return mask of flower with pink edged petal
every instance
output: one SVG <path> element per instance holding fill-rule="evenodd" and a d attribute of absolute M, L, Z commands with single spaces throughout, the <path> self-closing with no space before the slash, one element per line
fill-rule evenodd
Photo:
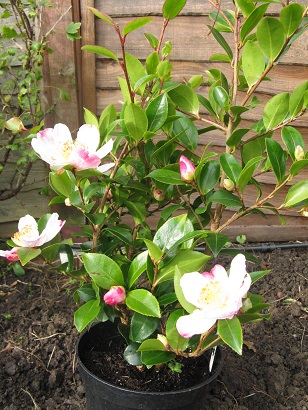
<path fill-rule="evenodd" d="M 183 155 L 182 154 L 179 161 L 180 169 L 180 174 L 183 181 L 190 183 L 194 180 L 195 166 L 188 158 Z"/>
<path fill-rule="evenodd" d="M 59 216 L 57 213 L 53 213 L 48 220 L 46 226 L 40 234 L 38 229 L 38 225 L 36 221 L 32 216 L 28 215 L 20 218 L 18 225 L 18 232 L 16 232 L 12 238 L 13 242 L 19 247 L 38 247 L 51 240 L 58 234 L 65 222 L 66 221 L 58 220 Z"/>
<path fill-rule="evenodd" d="M 206 332 L 215 324 L 218 319 L 231 319 L 237 314 L 242 305 L 242 299 L 247 293 L 251 284 L 251 277 L 246 271 L 245 256 L 239 253 L 232 261 L 229 276 L 222 265 L 215 265 L 210 272 L 205 272 L 201 274 L 197 272 L 191 272 L 183 275 L 180 281 L 180 285 L 182 289 L 185 299 L 197 308 L 189 315 L 183 316 L 178 319 L 176 326 L 179 333 L 184 337 L 189 338 L 196 334 L 201 334 Z"/>
<path fill-rule="evenodd" d="M 80 127 L 77 133 L 77 138 L 73 141 L 70 131 L 66 125 L 60 123 L 51 128 L 47 128 L 37 133 L 37 137 L 32 139 L 31 143 L 34 150 L 38 153 L 42 160 L 50 164 L 52 170 L 58 170 L 68 165 L 72 166 L 78 171 L 85 170 L 91 168 L 96 168 L 101 172 L 105 172 L 114 166 L 114 163 L 100 165 L 101 159 L 110 153 L 113 147 L 113 140 L 110 140 L 104 145 L 97 150 L 100 140 L 99 129 L 94 125 L 85 124 Z"/>
<path fill-rule="evenodd" d="M 126 296 L 126 293 L 124 287 L 120 286 L 112 286 L 108 292 L 104 295 L 104 302 L 109 305 L 114 306 L 121 303 L 125 300 Z"/>
<path fill-rule="evenodd" d="M 13 248 L 11 250 L 5 251 L 0 250 L 0 256 L 5 257 L 8 261 L 13 262 L 18 261 L 19 259 L 17 252 L 19 248 L 17 247 Z"/>

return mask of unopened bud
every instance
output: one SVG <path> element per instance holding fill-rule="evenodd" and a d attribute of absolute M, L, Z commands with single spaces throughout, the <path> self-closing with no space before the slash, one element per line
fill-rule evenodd
<path fill-rule="evenodd" d="M 66 198 L 64 202 L 65 202 L 65 205 L 69 207 L 70 206 L 72 206 L 71 202 L 69 198 Z"/>
<path fill-rule="evenodd" d="M 109 305 L 114 306 L 121 303 L 125 300 L 126 296 L 126 293 L 124 287 L 120 286 L 112 286 L 109 291 L 105 294 L 103 299 L 105 303 Z"/>
<path fill-rule="evenodd" d="M 194 180 L 195 166 L 188 158 L 183 155 L 182 155 L 179 160 L 180 170 L 181 177 L 183 181 L 190 183 Z"/>
<path fill-rule="evenodd" d="M 21 120 L 17 117 L 13 117 L 4 123 L 5 128 L 6 128 L 14 133 L 17 133 L 21 131 L 25 131 L 27 130 L 24 126 Z"/>
<path fill-rule="evenodd" d="M 169 346 L 166 336 L 163 335 L 163 334 L 159 334 L 158 333 L 157 338 L 168 350 Z"/>
<path fill-rule="evenodd" d="M 227 190 L 229 191 L 233 191 L 235 187 L 234 182 L 231 180 L 227 178 L 228 179 L 224 179 L 223 183 L 223 187 Z"/>
<path fill-rule="evenodd" d="M 302 208 L 301 212 L 300 212 L 302 216 L 307 217 L 308 217 L 308 206 L 307 206 L 303 208 Z"/>
<path fill-rule="evenodd" d="M 297 161 L 302 160 L 305 158 L 305 154 L 303 148 L 299 145 L 297 145 L 295 149 L 295 150 L 294 154 L 295 158 Z"/>
<path fill-rule="evenodd" d="M 153 192 L 153 196 L 155 200 L 159 201 L 163 201 L 165 197 L 165 196 L 163 191 L 158 189 L 155 189 Z"/>

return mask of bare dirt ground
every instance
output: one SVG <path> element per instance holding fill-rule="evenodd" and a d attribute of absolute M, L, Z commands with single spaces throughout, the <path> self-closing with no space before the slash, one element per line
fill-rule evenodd
<path fill-rule="evenodd" d="M 54 410 L 58 409 L 69 410 L 85 409 L 84 388 L 78 372 L 75 354 L 75 347 L 78 335 L 73 324 L 73 313 L 75 306 L 72 296 L 74 285 L 65 277 L 52 273 L 30 270 L 22 277 L 18 277 L 2 268 L 0 272 L 0 409 L 5 410 L 39 409 Z M 272 269 L 271 274 L 261 280 L 251 288 L 253 292 L 260 292 L 271 305 L 269 310 L 272 316 L 270 320 L 251 324 L 245 328 L 245 344 L 243 356 L 239 357 L 228 349 L 224 349 L 224 367 L 221 375 L 205 398 L 201 409 L 226 410 L 232 409 L 267 410 L 308 410 L 307 367 L 307 313 L 308 301 L 307 282 L 308 270 L 307 259 L 308 249 L 277 250 L 266 253 L 255 253 L 259 258 L 261 266 L 254 266 L 254 269 Z"/>

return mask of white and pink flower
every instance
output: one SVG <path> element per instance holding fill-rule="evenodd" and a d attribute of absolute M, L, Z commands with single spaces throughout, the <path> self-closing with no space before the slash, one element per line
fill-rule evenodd
<path fill-rule="evenodd" d="M 191 272 L 183 275 L 180 281 L 180 285 L 186 300 L 197 308 L 190 315 L 186 315 L 179 318 L 176 325 L 177 329 L 181 336 L 188 338 L 196 334 L 202 334 L 209 330 L 216 322 L 219 319 L 231 319 L 237 314 L 242 305 L 242 300 L 247 293 L 251 284 L 251 277 L 246 271 L 245 255 L 239 254 L 232 261 L 229 276 L 222 265 L 215 265 L 210 272 L 205 272 L 201 274 L 197 272 Z"/>
<path fill-rule="evenodd" d="M 126 293 L 124 287 L 120 286 L 112 286 L 108 292 L 104 295 L 104 302 L 109 305 L 114 306 L 123 302 L 125 302 L 124 301 L 126 297 Z"/>
<path fill-rule="evenodd" d="M 13 262 L 18 261 L 19 259 L 17 252 L 19 248 L 17 247 L 15 247 L 10 250 L 5 251 L 1 250 L 0 251 L 0 255 L 1 257 L 5 257 L 8 261 Z"/>
<path fill-rule="evenodd" d="M 180 169 L 180 174 L 183 181 L 190 183 L 194 180 L 194 175 L 196 167 L 195 166 L 188 158 L 183 155 L 182 154 L 179 161 Z"/>
<path fill-rule="evenodd" d="M 95 168 L 101 172 L 105 172 L 114 166 L 114 163 L 100 165 L 102 159 L 110 153 L 113 147 L 113 140 L 109 140 L 105 145 L 98 149 L 100 137 L 98 128 L 94 125 L 85 124 L 80 127 L 75 140 L 72 139 L 71 133 L 66 125 L 60 123 L 51 128 L 47 128 L 37 133 L 37 137 L 32 139 L 31 143 L 34 150 L 38 153 L 42 160 L 50 164 L 51 169 L 56 171 L 68 165 L 72 166 L 79 171 L 91 168 Z"/>
<path fill-rule="evenodd" d="M 18 225 L 18 232 L 16 232 L 12 238 L 12 241 L 19 247 L 38 247 L 51 240 L 58 234 L 65 222 L 66 221 L 58 220 L 59 216 L 57 213 L 53 213 L 50 217 L 45 227 L 41 233 L 39 233 L 37 221 L 31 216 L 27 215 L 21 218 L 20 219 Z"/>

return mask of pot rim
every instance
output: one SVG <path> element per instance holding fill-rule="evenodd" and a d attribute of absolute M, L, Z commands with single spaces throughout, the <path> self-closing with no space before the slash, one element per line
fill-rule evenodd
<path fill-rule="evenodd" d="M 131 392 L 141 395 L 173 395 L 177 392 L 180 393 L 185 393 L 193 391 L 198 389 L 203 386 L 209 385 L 212 381 L 216 379 L 220 373 L 222 369 L 223 363 L 223 352 L 221 346 L 216 346 L 216 356 L 217 364 L 215 369 L 206 380 L 203 381 L 188 388 L 162 392 L 158 391 L 149 391 L 135 390 L 117 385 L 104 380 L 94 374 L 85 366 L 80 357 L 79 353 L 80 343 L 82 338 L 88 331 L 86 330 L 80 335 L 76 344 L 76 352 L 78 361 L 78 365 L 87 373 L 97 381 L 102 382 L 106 385 L 110 387 L 115 388 L 120 391 L 125 392 Z"/>

